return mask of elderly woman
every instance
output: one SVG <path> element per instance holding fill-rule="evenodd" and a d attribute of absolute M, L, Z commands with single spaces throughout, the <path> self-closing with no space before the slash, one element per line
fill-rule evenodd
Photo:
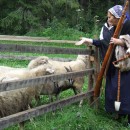
<path fill-rule="evenodd" d="M 115 44 L 117 50 L 119 46 L 122 50 L 127 50 L 127 48 L 129 53 L 130 52 L 128 48 L 129 48 L 130 46 L 130 21 L 126 18 L 124 22 L 123 27 L 121 31 L 119 39 L 118 38 L 114 38 L 112 37 L 118 22 L 122 14 L 123 7 L 120 5 L 116 5 L 108 10 L 107 16 L 108 18 L 107 22 L 103 27 L 101 31 L 100 38 L 99 40 L 96 40 L 88 38 L 82 38 L 81 41 L 77 42 L 76 45 L 80 45 L 84 43 L 87 44 L 92 44 L 96 46 L 97 47 L 99 47 L 102 58 L 103 61 L 103 59 L 107 50 L 109 43 L 111 44 Z M 114 102 L 117 100 L 117 91 L 118 73 L 118 69 L 111 63 L 114 61 L 115 61 L 118 54 L 116 52 L 116 57 L 114 52 L 113 54 L 110 65 L 107 72 L 106 77 L 105 96 L 105 107 L 106 111 L 111 113 L 115 112 Z M 128 123 L 130 123 L 130 71 L 129 69 L 125 69 L 125 71 L 121 72 L 120 91 L 120 100 L 121 104 L 120 108 L 118 112 L 119 115 L 128 115 Z M 121 52 L 119 51 L 118 51 L 119 53 Z"/>

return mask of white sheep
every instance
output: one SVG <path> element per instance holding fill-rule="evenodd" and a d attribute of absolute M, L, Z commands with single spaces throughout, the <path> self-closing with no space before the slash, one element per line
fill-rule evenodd
<path fill-rule="evenodd" d="M 45 61 L 46 59 L 46 63 L 48 63 L 52 65 L 55 70 L 55 74 L 60 74 L 67 73 L 66 67 L 67 68 L 71 68 L 71 72 L 77 71 L 81 71 L 87 69 L 88 67 L 89 56 L 87 55 L 78 55 L 77 59 L 75 61 L 65 62 L 58 61 L 52 60 L 47 57 L 43 56 L 38 57 L 38 58 L 31 61 L 28 66 L 29 69 L 34 68 L 37 66 L 43 64 L 38 60 Z M 84 83 L 84 77 L 79 77 L 71 79 L 73 80 L 73 84 L 67 81 L 71 80 L 70 79 L 63 81 L 58 82 L 57 85 L 53 83 L 50 83 L 46 85 L 44 83 L 43 88 L 43 90 L 42 88 L 41 94 L 45 95 L 46 94 L 51 95 L 55 95 L 57 96 L 60 92 L 69 88 L 72 88 L 73 89 L 75 94 L 80 93 L 78 92 L 82 92 L 82 88 Z M 40 63 L 42 64 L 39 64 Z"/>
<path fill-rule="evenodd" d="M 7 72 L 18 69 L 17 70 L 27 69 L 27 68 L 14 68 L 14 67 L 10 67 L 10 66 L 0 66 L 0 74 L 6 73 Z M 42 65 L 45 64 L 45 65 L 47 64 L 48 65 L 47 62 L 48 62 L 48 57 L 44 56 L 44 59 L 41 60 L 41 59 L 39 59 L 39 57 L 35 59 L 37 61 L 33 64 L 33 66 L 37 66 L 39 65 L 42 64 Z M 33 63 L 33 60 L 30 62 Z M 30 69 L 31 67 L 29 67 Z M 29 64 L 31 64 L 29 63 Z M 39 64 L 37 65 L 37 64 Z M 29 66 L 29 65 L 28 66 Z M 34 67 L 33 68 L 34 68 Z"/>
<path fill-rule="evenodd" d="M 12 67 L 6 66 L 0 66 L 0 74 L 8 72 L 9 72 L 10 70 L 17 69 Z"/>
<path fill-rule="evenodd" d="M 28 63 L 28 68 L 31 69 L 36 67 L 40 65 L 41 65 L 45 64 L 43 65 L 50 64 L 48 62 L 49 58 L 46 56 L 40 56 L 30 61 L 29 65 Z"/>
<path fill-rule="evenodd" d="M 87 68 L 88 68 L 89 55 L 78 55 L 77 59 L 73 61 L 68 62 L 58 61 L 52 60 L 45 56 L 41 56 L 31 61 L 30 62 L 28 65 L 28 67 L 29 69 L 34 68 L 42 64 L 48 64 L 48 63 L 54 67 L 55 69 L 55 73 L 62 73 L 66 72 L 65 66 L 66 67 L 68 68 L 71 67 L 73 71 L 77 71 L 84 70 Z"/>
<path fill-rule="evenodd" d="M 41 85 L 35 85 L 37 86 L 33 86 L 25 88 L 8 91 L 2 92 L 0 94 L 0 117 L 4 117 L 21 111 L 28 109 L 28 105 L 31 104 L 32 99 L 36 96 L 40 94 L 42 88 Z M 25 69 L 20 71 L 16 69 L 17 70 L 10 71 L 7 73 L 2 74 L 4 75 L 0 75 L 0 79 L 3 79 L 0 81 L 5 82 L 15 80 L 22 79 L 35 78 L 33 77 L 42 76 L 47 74 L 51 74 L 54 73 L 54 69 L 53 69 L 49 66 L 47 66 L 41 65 L 33 69 L 29 70 L 30 69 Z"/>

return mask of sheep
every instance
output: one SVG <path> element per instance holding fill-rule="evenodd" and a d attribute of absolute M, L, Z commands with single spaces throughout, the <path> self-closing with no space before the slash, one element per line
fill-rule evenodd
<path fill-rule="evenodd" d="M 72 88 L 74 91 L 75 93 L 75 88 L 73 86 L 73 80 L 71 79 L 67 79 L 69 80 L 65 80 L 57 82 L 52 82 L 52 81 L 48 83 L 41 85 L 43 86 L 40 94 L 43 95 L 49 95 L 50 102 L 54 101 L 53 100 L 53 96 L 52 98 L 53 94 L 56 98 L 57 101 L 59 99 L 58 95 L 59 97 L 60 92 L 61 92 L 70 88 Z M 38 99 L 39 101 L 39 97 L 37 97 Z"/>
<path fill-rule="evenodd" d="M 17 80 L 18 79 L 26 79 L 35 77 L 45 75 L 50 74 L 54 72 L 54 68 L 53 70 L 52 68 L 48 66 L 48 67 L 44 65 L 40 65 L 42 66 L 39 66 L 35 68 L 30 70 L 25 68 L 23 69 L 15 69 L 11 70 L 7 73 L 0 74 L 0 77 L 1 81 L 12 80 L 12 78 Z"/>
<path fill-rule="evenodd" d="M 15 69 L 11 70 L 8 72 L 0 74 L 0 77 L 12 77 L 12 78 L 16 77 L 21 79 L 25 79 L 34 77 L 49 74 L 47 73 L 52 71 L 52 72 L 55 70 L 50 67 L 48 67 L 44 65 L 39 65 L 41 66 L 37 66 L 37 67 L 30 70 L 30 69 L 23 68 L 21 69 Z M 47 68 L 46 70 L 44 69 Z"/>
<path fill-rule="evenodd" d="M 0 74 L 8 72 L 9 72 L 10 70 L 17 69 L 12 67 L 6 66 L 0 66 Z"/>
<path fill-rule="evenodd" d="M 16 70 L 17 69 L 17 70 L 28 69 L 26 68 L 16 68 L 7 66 L 0 66 L 0 74 L 2 74 L 8 72 L 12 70 Z M 39 60 L 39 58 L 34 59 L 38 61 L 37 62 L 36 61 L 33 66 L 37 66 L 38 65 L 35 65 L 37 63 L 39 65 L 40 64 L 44 65 L 42 64 L 47 64 L 48 58 L 49 57 L 45 57 L 45 55 L 43 60 Z M 31 64 L 33 61 L 32 59 Z M 31 68 L 31 67 L 30 66 L 30 68 Z"/>
<path fill-rule="evenodd" d="M 46 56 L 40 56 L 30 61 L 29 65 L 28 63 L 28 68 L 31 69 L 36 67 L 40 65 L 47 64 L 48 64 L 48 62 L 49 58 Z"/>
<path fill-rule="evenodd" d="M 32 99 L 39 94 L 40 94 L 41 88 L 42 90 L 41 85 L 38 85 L 34 86 L 25 88 L 3 92 L 0 93 L 0 117 L 4 117 L 15 113 L 23 111 L 27 109 L 28 109 L 28 105 L 31 104 Z M 49 66 L 49 67 L 42 65 L 39 66 L 33 69 L 29 70 L 30 69 L 25 69 L 20 71 L 16 69 L 17 70 L 9 71 L 9 73 L 5 73 L 2 75 L 0 75 L 1 80 L 2 78 L 1 82 L 5 82 L 10 81 L 22 79 L 33 78 L 39 76 L 41 76 L 54 73 L 54 69 L 51 69 L 53 68 Z"/>
<path fill-rule="evenodd" d="M 55 70 L 55 74 L 60 74 L 67 73 L 66 67 L 67 68 L 71 68 L 71 72 L 84 70 L 89 67 L 88 66 L 89 56 L 87 55 L 78 55 L 77 59 L 74 61 L 66 62 L 56 61 L 52 60 L 47 57 L 43 56 L 39 57 L 38 58 L 31 61 L 28 66 L 29 69 L 34 68 L 39 65 L 41 65 L 39 60 L 44 61 L 44 57 L 46 61 L 46 62 L 51 64 Z M 75 94 L 82 92 L 82 88 L 84 83 L 84 77 L 76 77 L 78 78 L 73 78 L 73 84 L 72 84 L 69 82 L 67 80 L 58 82 L 56 86 L 54 83 L 50 83 L 45 85 L 44 83 L 43 88 L 43 90 L 42 88 L 41 94 L 46 95 L 44 94 L 52 95 L 52 94 L 56 95 L 56 98 L 58 93 L 59 95 L 59 92 L 69 88 L 72 88 L 73 89 Z"/>
<path fill-rule="evenodd" d="M 77 71 L 84 70 L 89 67 L 88 66 L 89 56 L 87 55 L 78 55 L 77 59 L 75 61 L 65 62 L 58 61 L 52 60 L 45 56 L 41 56 L 31 61 L 28 65 L 28 67 L 29 69 L 34 68 L 39 65 L 43 64 L 44 62 L 44 64 L 48 64 L 48 63 L 52 65 L 55 69 L 55 73 L 58 74 L 63 74 L 65 72 L 66 72 L 65 66 L 66 67 L 71 67 L 72 69 L 72 71 Z M 43 60 L 43 63 L 42 62 Z"/>

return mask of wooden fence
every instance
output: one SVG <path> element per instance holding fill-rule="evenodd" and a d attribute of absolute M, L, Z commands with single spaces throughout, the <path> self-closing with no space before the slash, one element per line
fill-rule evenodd
<path fill-rule="evenodd" d="M 2 118 L 0 118 L 0 129 L 3 129 L 10 126 L 15 124 L 29 119 L 40 115 L 60 108 L 71 104 L 81 100 L 82 99 L 88 98 L 90 103 L 91 102 L 92 102 L 91 98 L 93 95 L 93 89 L 92 89 L 96 79 L 99 69 L 98 50 L 92 46 L 90 46 L 84 49 L 61 48 L 57 47 L 36 46 L 31 45 L 11 44 L 2 44 L 2 41 L 1 41 L 0 46 L 0 51 L 3 52 L 7 51 L 14 52 L 26 52 L 39 53 L 64 54 L 81 54 L 90 55 L 89 69 L 87 69 L 83 71 L 75 72 L 71 72 L 64 74 L 43 76 L 35 78 L 24 80 L 20 80 L 2 83 L 0 83 L 0 92 L 5 91 L 13 90 L 15 89 L 24 88 L 30 86 L 30 87 L 38 84 L 42 84 L 51 81 L 57 81 L 81 76 L 88 75 L 88 91 L 84 93 L 73 96 L 69 98 L 58 101 L 33 108 L 32 109 L 21 112 Z M 59 40 L 51 40 L 48 38 L 34 37 L 16 36 L 12 36 L 0 35 L 0 40 L 9 40 L 18 41 L 22 41 L 41 42 L 46 42 L 65 43 L 69 43 L 73 44 L 77 41 Z M 9 59 L 30 60 L 36 57 L 33 56 L 31 57 L 23 56 L 18 56 L 2 55 L 1 53 L 0 58 L 5 59 Z M 94 62 L 93 60 L 92 56 L 93 58 L 94 56 Z"/>

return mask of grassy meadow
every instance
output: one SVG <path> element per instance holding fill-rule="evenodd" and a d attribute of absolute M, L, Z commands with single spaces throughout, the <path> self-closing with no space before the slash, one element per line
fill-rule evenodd
<path fill-rule="evenodd" d="M 34 122 L 32 124 L 30 121 L 26 121 L 25 126 L 25 130 L 130 130 L 124 126 L 125 121 L 126 123 L 126 119 L 122 119 L 120 122 L 115 120 L 113 115 L 106 113 L 104 107 L 104 92 L 103 92 L 101 97 L 100 98 L 100 107 L 98 110 L 93 108 L 89 106 L 86 100 L 84 100 L 83 105 L 80 109 L 78 106 L 78 103 L 75 103 L 64 108 L 55 111 L 55 113 L 50 112 L 41 116 L 34 118 Z M 54 33 L 50 28 L 49 28 L 43 31 L 39 32 L 41 33 L 43 37 L 48 36 L 52 39 L 60 39 L 77 40 L 82 36 L 89 37 L 87 36 L 91 37 L 94 35 L 86 34 L 77 31 L 73 29 L 66 29 L 66 31 L 61 29 Z M 4 43 L 8 44 L 13 43 L 26 44 L 37 45 L 56 46 L 65 47 L 82 48 L 87 47 L 83 45 L 80 47 L 75 47 L 74 45 L 70 44 L 65 44 L 45 43 L 40 43 L 22 42 L 4 41 L 0 41 L 0 43 Z M 45 55 L 51 57 L 72 58 L 76 58 L 76 55 L 71 55 L 55 54 L 40 54 L 22 53 L 4 52 L 0 52 L 0 54 L 21 55 L 30 56 L 34 56 Z M 10 66 L 15 67 L 27 67 L 29 61 L 12 60 L 10 59 L 8 60 L 0 59 L 0 65 Z M 72 90 L 68 90 L 63 92 L 60 95 L 60 99 L 66 98 L 75 94 L 73 92 Z M 41 104 L 45 104 L 49 102 L 48 96 L 41 96 Z M 17 125 L 4 129 L 7 130 L 18 130 L 18 125 Z M 87 77 L 86 79 L 83 90 L 84 92 L 87 91 Z M 38 36 L 34 33 L 30 33 L 32 34 L 27 35 Z M 35 107 L 35 100 L 33 103 Z"/>

